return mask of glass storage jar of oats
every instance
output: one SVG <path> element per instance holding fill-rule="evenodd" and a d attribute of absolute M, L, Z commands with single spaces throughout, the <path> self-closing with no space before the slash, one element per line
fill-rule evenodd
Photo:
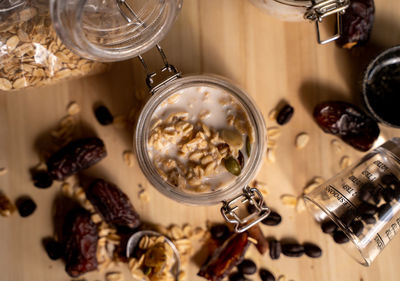
<path fill-rule="evenodd" d="M 400 230 L 400 138 L 393 138 L 367 154 L 355 164 L 343 171 L 304 196 L 307 206 L 324 232 L 331 235 L 335 242 L 341 244 L 350 255 L 363 265 L 369 266 L 378 255 L 384 249 Z"/>
<path fill-rule="evenodd" d="M 170 72 L 170 77 L 155 86 L 155 73 L 148 75 L 147 79 L 152 95 L 140 114 L 135 133 L 135 149 L 139 164 L 146 177 L 157 190 L 168 197 L 182 203 L 198 205 L 211 205 L 223 202 L 221 210 L 223 217 L 229 222 L 234 224 L 236 232 L 242 232 L 269 215 L 269 210 L 263 203 L 262 194 L 257 189 L 248 187 L 249 182 L 255 177 L 260 168 L 265 150 L 265 126 L 263 118 L 252 99 L 242 90 L 223 78 L 211 75 L 193 75 L 181 77 L 180 73 L 167 62 L 164 53 L 159 48 L 166 64 L 162 72 Z M 257 212 L 243 215 L 238 211 L 246 209 L 238 206 L 253 204 Z"/>
<path fill-rule="evenodd" d="M 7 90 L 19 89 L 30 86 L 39 86 L 51 83 L 63 78 L 97 73 L 105 70 L 106 66 L 103 62 L 119 61 L 134 57 L 155 46 L 165 35 L 174 21 L 180 9 L 182 0 L 82 0 L 0 0 L 0 90 Z"/>
<path fill-rule="evenodd" d="M 341 17 L 350 4 L 350 0 L 250 0 L 254 5 L 262 9 L 267 13 L 280 19 L 286 21 L 298 21 L 307 20 L 315 22 L 316 26 L 317 40 L 319 44 L 325 44 L 336 40 L 340 37 L 342 28 Z M 320 28 L 319 23 L 322 22 L 325 17 L 331 16 L 336 14 L 337 20 L 336 34 L 329 38 L 322 39 L 320 33 Z"/>

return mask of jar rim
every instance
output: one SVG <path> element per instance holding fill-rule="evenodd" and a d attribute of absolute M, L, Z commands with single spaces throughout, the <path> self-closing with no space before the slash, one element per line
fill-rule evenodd
<path fill-rule="evenodd" d="M 251 98 L 242 90 L 224 78 L 213 75 L 188 75 L 177 79 L 160 88 L 149 100 L 145 105 L 139 117 L 134 138 L 134 146 L 140 167 L 142 171 L 151 184 L 160 192 L 166 196 L 178 202 L 194 205 L 213 205 L 232 198 L 240 193 L 243 187 L 247 185 L 257 174 L 261 166 L 265 150 L 265 124 L 262 115 L 255 105 Z M 240 175 L 231 183 L 225 187 L 211 192 L 203 193 L 191 193 L 182 191 L 167 182 L 161 178 L 153 164 L 147 152 L 147 144 L 149 129 L 153 114 L 157 107 L 170 96 L 182 89 L 193 87 L 194 86 L 211 86 L 221 88 L 236 98 L 241 105 L 248 116 L 253 127 L 257 149 L 252 149 L 248 162 Z"/>

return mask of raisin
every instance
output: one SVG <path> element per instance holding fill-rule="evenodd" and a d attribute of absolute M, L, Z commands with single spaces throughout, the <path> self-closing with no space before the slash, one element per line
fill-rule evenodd
<path fill-rule="evenodd" d="M 101 105 L 97 107 L 96 107 L 94 111 L 96 119 L 100 124 L 105 126 L 106 125 L 112 124 L 114 120 L 113 116 L 107 107 Z"/>
<path fill-rule="evenodd" d="M 48 188 L 52 185 L 53 181 L 52 177 L 51 176 L 47 171 L 42 170 L 40 171 L 35 171 L 33 175 L 32 176 L 33 183 L 35 187 L 42 188 L 42 189 L 47 188 Z"/>
<path fill-rule="evenodd" d="M 98 239 L 98 232 L 96 224 L 91 220 L 91 216 L 89 212 L 81 208 L 72 210 L 68 215 L 66 223 L 64 227 L 67 239 L 65 250 L 66 272 L 72 277 L 77 277 L 87 272 L 97 269 L 97 264 L 98 266 L 96 255 Z"/>
<path fill-rule="evenodd" d="M 342 33 L 341 37 L 337 41 L 337 43 L 344 48 L 351 49 L 353 46 L 365 44 L 369 39 L 373 25 L 375 9 L 373 0 L 352 0 L 349 7 L 347 8 L 345 13 L 342 17 Z"/>
<path fill-rule="evenodd" d="M 316 122 L 324 132 L 338 136 L 346 143 L 361 151 L 366 151 L 370 149 L 380 133 L 380 130 L 377 123 L 363 112 L 361 109 L 347 102 L 335 101 L 329 101 L 318 104 L 314 109 L 314 113 L 313 115 Z"/>
<path fill-rule="evenodd" d="M 140 219 L 129 199 L 126 194 L 121 191 L 117 186 L 101 179 L 98 179 L 94 181 L 86 192 L 87 198 L 101 215 L 106 222 L 120 228 L 135 229 L 141 224 Z"/>
<path fill-rule="evenodd" d="M 294 108 L 288 104 L 287 104 L 280 110 L 277 116 L 277 123 L 280 125 L 284 125 L 288 123 L 291 119 L 294 113 Z"/>
<path fill-rule="evenodd" d="M 16 205 L 19 213 L 21 217 L 27 217 L 34 213 L 37 207 L 36 203 L 28 196 L 20 196 L 16 201 Z"/>
<path fill-rule="evenodd" d="M 59 259 L 64 256 L 64 248 L 63 244 L 57 241 L 52 238 L 46 238 L 42 240 L 43 245 L 50 259 L 55 260 Z"/>
<path fill-rule="evenodd" d="M 86 169 L 103 159 L 107 154 L 103 141 L 98 138 L 86 138 L 73 141 L 68 144 L 50 157 L 47 163 L 49 173 L 55 180 L 62 180 L 69 176 L 77 173 L 82 170 Z"/>

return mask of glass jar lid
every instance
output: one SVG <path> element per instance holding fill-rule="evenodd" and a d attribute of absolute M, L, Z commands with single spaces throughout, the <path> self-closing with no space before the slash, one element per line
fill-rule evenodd
<path fill-rule="evenodd" d="M 182 0 L 50 0 L 50 10 L 55 29 L 57 33 L 65 45 L 81 56 L 87 58 L 100 61 L 116 61 L 128 59 L 139 55 L 147 51 L 153 47 L 164 37 L 171 27 L 182 5 Z"/>
<path fill-rule="evenodd" d="M 263 118 L 261 114 L 253 102 L 243 91 L 222 78 L 205 75 L 197 75 L 180 78 L 167 84 L 155 92 L 143 109 L 138 121 L 135 136 L 135 148 L 139 164 L 146 177 L 155 188 L 166 196 L 179 202 L 197 205 L 210 205 L 219 203 L 225 200 L 231 199 L 241 193 L 243 188 L 255 177 L 261 165 L 265 150 L 265 126 Z M 250 125 L 253 129 L 253 140 L 249 155 L 245 157 L 245 164 L 238 175 L 219 188 L 203 190 L 199 192 L 184 189 L 172 184 L 160 173 L 160 169 L 156 165 L 152 153 L 152 148 L 149 144 L 150 133 L 154 127 L 156 113 L 158 109 L 170 100 L 175 99 L 174 95 L 181 92 L 184 98 L 186 94 L 185 90 L 194 88 L 201 89 L 212 88 L 227 94 L 235 100 L 247 115 Z M 194 102 L 194 108 L 200 108 L 201 96 L 198 101 Z M 188 109 L 183 104 L 179 104 L 178 107 L 183 111 Z M 216 122 L 220 121 L 221 117 L 214 119 Z M 199 96 L 206 93 L 199 92 Z M 191 95 L 186 97 L 191 99 Z M 215 104 L 211 106 L 219 106 Z"/>

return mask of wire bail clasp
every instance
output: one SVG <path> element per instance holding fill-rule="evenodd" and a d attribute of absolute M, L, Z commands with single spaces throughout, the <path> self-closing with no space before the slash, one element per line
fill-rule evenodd
<path fill-rule="evenodd" d="M 229 201 L 223 201 L 223 206 L 221 207 L 221 211 L 222 215 L 227 222 L 235 225 L 234 230 L 238 233 L 244 232 L 264 219 L 270 214 L 271 210 L 264 205 L 263 197 L 260 191 L 256 188 L 251 188 L 247 186 L 243 188 L 243 193 Z M 247 202 L 255 207 L 255 211 L 243 218 L 240 217 L 237 212 L 239 208 L 239 204 L 243 204 Z"/>
<path fill-rule="evenodd" d="M 307 9 L 306 14 L 305 12 L 304 18 L 311 21 L 315 21 L 316 23 L 317 40 L 319 44 L 326 44 L 336 40 L 340 38 L 342 34 L 342 27 L 343 29 L 342 20 L 342 16 L 350 4 L 350 0 L 325 0 L 320 2 L 319 2 Z M 319 23 L 323 21 L 323 18 L 327 17 L 336 13 L 337 19 L 337 33 L 331 37 L 322 41 L 321 37 Z"/>

